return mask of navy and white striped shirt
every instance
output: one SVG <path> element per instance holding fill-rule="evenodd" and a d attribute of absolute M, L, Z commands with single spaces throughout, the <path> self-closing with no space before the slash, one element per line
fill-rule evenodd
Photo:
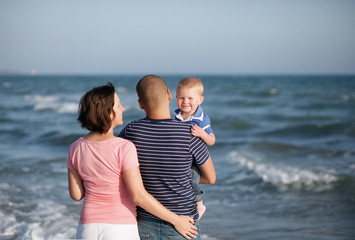
<path fill-rule="evenodd" d="M 140 169 L 144 185 L 147 191 L 156 198 L 159 202 L 170 210 L 179 215 L 187 215 L 197 220 L 198 214 L 196 207 L 196 201 L 191 182 L 191 166 L 193 162 L 197 165 L 202 165 L 209 159 L 209 153 L 206 145 L 201 139 L 191 135 L 191 123 L 186 123 L 171 119 L 161 120 L 154 120 L 147 117 L 143 119 L 134 121 L 129 124 L 120 132 L 119 137 L 127 139 L 133 142 L 137 148 L 138 158 L 140 165 Z M 150 218 L 159 219 L 138 206 L 137 211 L 138 215 Z"/>

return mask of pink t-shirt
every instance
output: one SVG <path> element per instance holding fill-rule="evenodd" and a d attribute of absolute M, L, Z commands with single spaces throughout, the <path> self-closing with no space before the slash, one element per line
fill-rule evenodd
<path fill-rule="evenodd" d="M 67 166 L 71 169 L 77 170 L 83 181 L 85 191 L 85 195 L 80 218 L 80 224 L 93 223 L 126 224 L 136 224 L 136 205 L 132 200 L 129 192 L 125 184 L 123 176 L 123 171 L 139 166 L 136 149 L 133 143 L 127 140 L 117 137 L 102 141 L 90 141 L 80 138 L 71 145 L 69 150 Z"/>

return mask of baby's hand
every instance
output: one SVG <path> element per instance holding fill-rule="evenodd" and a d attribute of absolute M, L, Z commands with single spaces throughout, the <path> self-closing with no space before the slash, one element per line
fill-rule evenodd
<path fill-rule="evenodd" d="M 205 130 L 197 125 L 193 125 L 191 128 L 191 132 L 193 136 L 197 137 L 201 137 L 200 138 L 204 135 L 202 134 L 205 134 Z"/>

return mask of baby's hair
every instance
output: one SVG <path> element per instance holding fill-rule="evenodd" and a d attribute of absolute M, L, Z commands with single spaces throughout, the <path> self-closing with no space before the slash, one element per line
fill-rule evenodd
<path fill-rule="evenodd" d="M 115 114 L 113 110 L 115 89 L 112 83 L 108 82 L 107 85 L 95 87 L 84 95 L 81 99 L 79 105 L 78 113 L 79 113 L 77 120 L 81 123 L 81 127 L 89 130 L 93 132 L 98 132 L 102 134 L 107 133 L 110 128 L 112 123 L 111 118 L 111 113 Z"/>
<path fill-rule="evenodd" d="M 180 81 L 177 86 L 177 90 L 179 88 L 197 88 L 197 89 L 202 97 L 204 89 L 204 87 L 202 81 L 200 79 L 191 77 L 186 77 L 188 78 L 184 78 L 181 80 Z"/>

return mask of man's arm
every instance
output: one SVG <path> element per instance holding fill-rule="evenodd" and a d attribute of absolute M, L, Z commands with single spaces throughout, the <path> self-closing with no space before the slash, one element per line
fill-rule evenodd
<path fill-rule="evenodd" d="M 214 184 L 216 180 L 216 174 L 215 170 L 211 157 L 209 157 L 207 161 L 202 165 L 198 166 L 201 175 L 200 178 L 200 184 Z"/>

